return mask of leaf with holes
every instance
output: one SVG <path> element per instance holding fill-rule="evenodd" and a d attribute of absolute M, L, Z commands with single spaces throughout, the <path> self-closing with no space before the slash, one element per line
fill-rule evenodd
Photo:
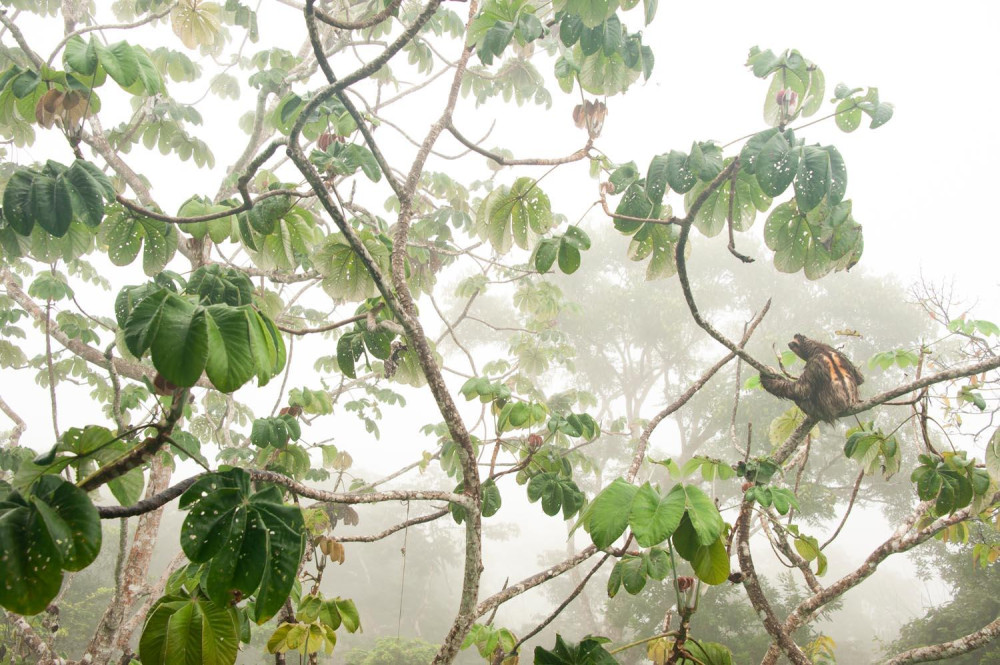
<path fill-rule="evenodd" d="M 176 252 L 178 245 L 178 233 L 174 227 L 163 222 L 134 214 L 120 208 L 109 215 L 102 227 L 102 239 L 108 248 L 108 255 L 113 264 L 120 266 L 130 265 L 136 258 L 140 250 L 143 249 L 143 270 L 148 276 L 153 276 L 162 271 Z"/>
<path fill-rule="evenodd" d="M 218 3 L 195 0 L 181 0 L 170 12 L 171 23 L 173 31 L 181 40 L 187 48 L 192 49 L 199 47 L 213 47 L 221 31 L 222 8 Z"/>
<path fill-rule="evenodd" d="M 6 482 L 0 481 L 0 560 L 0 605 L 18 614 L 32 615 L 44 610 L 58 593 L 61 586 L 63 570 L 76 571 L 89 566 L 97 556 L 101 543 L 101 528 L 97 510 L 83 491 L 57 475 L 43 475 L 24 493 L 13 490 Z"/>
<path fill-rule="evenodd" d="M 798 170 L 799 156 L 799 151 L 791 145 L 784 135 L 779 133 L 772 136 L 761 148 L 756 158 L 755 171 L 758 182 L 764 194 L 773 197 L 782 194 L 792 182 Z"/>
<path fill-rule="evenodd" d="M 207 564 L 206 593 L 221 607 L 232 601 L 237 591 L 242 598 L 256 593 L 254 619 L 259 623 L 266 621 L 280 609 L 291 590 L 304 548 L 304 522 L 299 508 L 284 504 L 280 490 L 274 486 L 267 486 L 256 492 L 251 491 L 249 475 L 241 468 L 202 477 L 181 496 L 180 507 L 190 511 L 181 528 L 181 545 L 191 562 Z"/>

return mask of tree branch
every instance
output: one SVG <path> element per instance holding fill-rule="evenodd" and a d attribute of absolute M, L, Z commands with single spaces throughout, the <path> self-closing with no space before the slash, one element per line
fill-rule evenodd
<path fill-rule="evenodd" d="M 934 645 L 921 647 L 902 652 L 885 662 L 885 665 L 905 665 L 909 663 L 915 663 L 940 660 L 965 654 L 979 648 L 1000 637 L 1000 617 L 982 628 L 955 640 Z"/>
<path fill-rule="evenodd" d="M 107 370 L 110 363 L 103 352 L 82 342 L 78 339 L 70 339 L 57 325 L 52 327 L 51 334 L 66 349 L 90 363 Z M 0 275 L 8 295 L 40 324 L 44 325 L 45 314 L 32 298 L 17 285 L 9 271 L 4 268 Z M 152 383 L 157 375 L 156 369 L 144 365 L 127 361 L 121 358 L 113 358 L 115 371 L 122 376 L 141 382 L 145 379 Z M 198 387 L 211 388 L 211 383 L 203 377 L 194 385 Z"/>
<path fill-rule="evenodd" d="M 593 145 L 593 138 L 589 138 L 584 147 L 564 157 L 554 158 L 509 159 L 485 149 L 468 139 L 455 128 L 453 121 L 449 118 L 446 128 L 458 141 L 471 150 L 503 166 L 518 166 L 522 165 L 551 166 L 560 165 L 579 161 L 587 157 Z"/>
<path fill-rule="evenodd" d="M 685 251 L 691 228 L 700 209 L 711 195 L 739 168 L 740 162 L 739 158 L 735 158 L 698 196 L 689 208 L 687 214 L 680 222 L 681 229 L 675 250 L 675 258 L 678 276 L 687 305 L 697 324 L 713 338 L 738 356 L 745 362 L 762 373 L 768 374 L 774 371 L 751 356 L 722 334 L 702 316 L 695 302 L 687 271 Z"/>
<path fill-rule="evenodd" d="M 710 368 L 679 397 L 649 421 L 640 436 L 632 463 L 626 476 L 626 480 L 631 483 L 635 480 L 643 460 L 650 436 L 663 419 L 680 409 L 685 404 L 723 367 L 738 354 L 731 352 Z M 745 329 L 744 334 L 737 348 L 742 349 L 749 340 L 755 330 L 769 310 L 771 300 L 767 300 L 766 304 Z"/>
<path fill-rule="evenodd" d="M 794 665 L 810 665 L 810 661 L 790 636 L 792 631 L 779 622 L 759 583 L 751 554 L 749 541 L 750 535 L 750 525 L 753 503 L 744 499 L 741 508 L 738 523 L 737 553 L 743 575 L 743 584 L 751 603 L 762 621 L 767 632 L 785 653 Z"/>
<path fill-rule="evenodd" d="M 415 525 L 421 524 L 433 521 L 449 514 L 450 510 L 446 508 L 434 512 L 429 514 L 402 522 L 374 535 L 364 536 L 352 536 L 336 537 L 337 541 L 342 543 L 355 542 L 361 542 L 365 543 L 374 542 L 385 538 L 399 531 Z"/>
<path fill-rule="evenodd" d="M 9 31 L 19 46 L 35 67 L 36 71 L 41 71 L 44 61 L 32 50 L 23 34 L 14 22 L 7 18 L 7 9 L 0 9 L 0 21 Z"/>

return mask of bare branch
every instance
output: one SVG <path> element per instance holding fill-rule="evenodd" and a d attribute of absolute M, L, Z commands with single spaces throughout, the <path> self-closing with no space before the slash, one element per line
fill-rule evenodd
<path fill-rule="evenodd" d="M 634 456 L 625 480 L 631 483 L 635 480 L 644 457 L 650 436 L 663 419 L 680 409 L 685 404 L 723 367 L 736 357 L 737 353 L 729 353 L 709 369 L 697 380 L 679 397 L 649 421 L 640 436 Z M 767 301 L 762 309 L 745 329 L 744 334 L 737 348 L 742 349 L 749 340 L 753 333 L 768 311 L 770 306 L 770 301 Z"/>
<path fill-rule="evenodd" d="M 593 138 L 589 138 L 584 147 L 562 158 L 546 158 L 510 159 L 489 151 L 470 141 L 456 129 L 453 122 L 449 119 L 446 129 L 461 143 L 474 152 L 486 157 L 500 165 L 505 166 L 531 165 L 544 166 L 555 166 L 579 161 L 587 157 L 593 145 Z"/>
<path fill-rule="evenodd" d="M 737 552 L 743 576 L 743 583 L 749 599 L 760 617 L 766 630 L 795 665 L 810 665 L 810 661 L 790 636 L 792 631 L 780 623 L 760 584 L 754 565 L 749 544 L 752 502 L 744 500 L 742 504 L 738 522 Z"/>
<path fill-rule="evenodd" d="M 7 9 L 0 9 L 0 21 L 10 32 L 17 43 L 35 67 L 36 71 L 41 71 L 44 64 L 43 60 L 32 50 L 23 34 L 14 22 L 7 18 Z"/>
<path fill-rule="evenodd" d="M 762 373 L 774 373 L 774 371 L 761 363 L 744 351 L 715 328 L 702 316 L 695 302 L 687 271 L 685 252 L 688 239 L 693 222 L 700 209 L 708 199 L 740 166 L 740 159 L 736 158 L 701 192 L 688 209 L 686 217 L 680 221 L 681 229 L 675 250 L 675 258 L 678 277 L 689 309 L 697 324 L 713 338 L 738 356 L 745 362 Z"/>
<path fill-rule="evenodd" d="M 884 665 L 899 665 L 940 660 L 965 654 L 979 648 L 1000 637 L 1000 617 L 982 628 L 955 640 L 934 645 L 915 648 L 898 654 L 887 661 Z"/>
<path fill-rule="evenodd" d="M 421 524 L 433 521 L 449 514 L 450 510 L 446 508 L 434 512 L 424 516 L 413 518 L 395 525 L 383 531 L 373 535 L 365 536 L 349 536 L 337 537 L 337 541 L 342 543 L 355 542 L 364 543 L 375 542 L 385 538 L 399 531 L 415 525 Z"/>
<path fill-rule="evenodd" d="M 14 427 L 11 431 L 6 446 L 12 447 L 19 445 L 20 437 L 27 428 L 25 421 L 0 397 L 0 410 L 14 423 Z"/>
<path fill-rule="evenodd" d="M 575 567 L 598 552 L 596 546 L 590 545 L 577 554 L 545 570 L 528 577 L 521 581 L 481 601 L 475 608 L 475 616 L 482 616 L 488 613 L 498 606 L 527 591 L 561 575 Z"/>

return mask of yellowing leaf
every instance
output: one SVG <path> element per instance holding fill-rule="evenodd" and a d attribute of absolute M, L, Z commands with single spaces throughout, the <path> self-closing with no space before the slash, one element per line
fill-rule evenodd
<path fill-rule="evenodd" d="M 199 46 L 210 46 L 214 44 L 220 29 L 220 22 L 221 8 L 217 3 L 198 0 L 182 0 L 171 12 L 171 24 L 174 32 L 188 48 L 193 49 Z"/>

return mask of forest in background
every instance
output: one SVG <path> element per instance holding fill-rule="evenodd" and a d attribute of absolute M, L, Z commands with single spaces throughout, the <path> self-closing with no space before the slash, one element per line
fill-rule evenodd
<path fill-rule="evenodd" d="M 875 88 L 828 84 L 821 68 L 796 50 L 751 49 L 746 64 L 758 96 L 728 102 L 763 124 L 751 135 L 654 148 L 601 140 L 604 128 L 628 124 L 625 100 L 665 62 L 643 33 L 664 10 L 645 2 L 356 3 L 120 0 L 109 9 L 84 2 L 13 0 L 1 16 L 0 133 L 6 138 L 0 240 L 1 408 L 11 425 L 0 453 L 0 662 L 331 662 L 678 663 L 988 662 L 996 657 L 1000 442 L 995 430 L 998 328 L 941 283 L 901 285 L 864 269 L 863 211 L 848 198 L 848 159 L 810 134 L 823 126 L 850 135 L 889 123 L 894 111 Z M 784 347 L 799 332 L 839 348 L 866 376 L 859 399 L 828 424 L 761 390 L 759 375 L 801 375 L 804 363 Z M 915 613 L 926 601 L 911 581 L 924 579 L 936 605 L 924 616 L 881 616 L 885 594 L 903 594 Z"/>

